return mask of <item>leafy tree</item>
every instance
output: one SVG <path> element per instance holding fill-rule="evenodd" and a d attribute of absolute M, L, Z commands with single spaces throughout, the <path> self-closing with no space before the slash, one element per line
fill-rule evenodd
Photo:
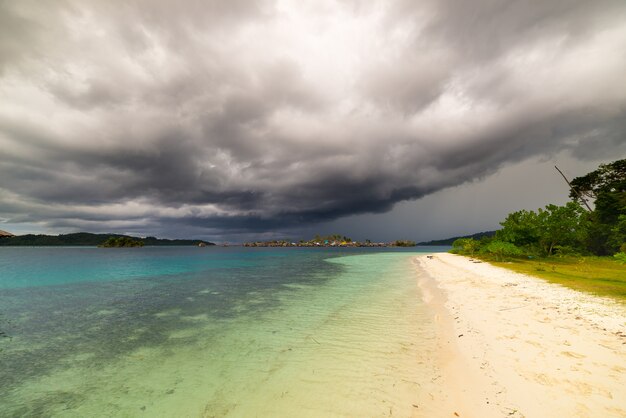
<path fill-rule="evenodd" d="M 583 176 L 575 178 L 571 183 L 571 197 L 575 200 L 563 206 L 549 205 L 536 211 L 522 210 L 511 213 L 501 223 L 502 229 L 497 231 L 494 239 L 485 238 L 478 242 L 466 239 L 458 239 L 453 242 L 453 252 L 472 255 L 477 249 L 482 253 L 494 255 L 497 260 L 507 256 L 519 255 L 521 251 L 527 254 L 550 256 L 557 254 L 593 253 L 597 255 L 611 255 L 618 252 L 626 254 L 626 159 L 607 164 L 600 165 L 598 169 Z M 594 210 L 586 211 L 579 203 L 594 198 Z M 616 258 L 620 259 L 626 256 L 617 254 Z"/>
<path fill-rule="evenodd" d="M 598 169 L 583 176 L 577 177 L 571 181 L 571 186 L 570 197 L 578 200 L 581 195 L 596 200 L 604 193 L 625 192 L 626 183 L 626 159 L 622 159 L 608 164 L 601 164 Z"/>
<path fill-rule="evenodd" d="M 538 242 L 544 253 L 549 256 L 554 254 L 555 246 L 566 246 L 570 248 L 577 248 L 582 249 L 582 244 L 585 237 L 586 224 L 585 211 L 577 202 L 568 202 L 565 206 L 547 205 L 545 210 L 539 208 L 537 217 L 538 221 L 538 234 L 539 238 Z"/>
<path fill-rule="evenodd" d="M 511 243 L 532 253 L 536 251 L 548 256 L 553 255 L 558 247 L 567 247 L 572 250 L 584 251 L 583 244 L 586 237 L 587 220 L 586 213 L 578 203 L 570 202 L 563 206 L 559 206 L 551 204 L 536 212 L 524 210 L 509 214 L 501 224 L 503 228 L 495 234 L 497 240 Z"/>
<path fill-rule="evenodd" d="M 611 229 L 608 245 L 611 248 L 619 249 L 620 252 L 626 253 L 626 215 L 620 215 L 617 222 Z"/>
<path fill-rule="evenodd" d="M 471 238 L 462 238 L 455 240 L 452 244 L 453 248 L 456 253 L 464 254 L 468 254 L 472 257 L 476 251 L 478 251 L 481 246 L 480 242 L 475 240 Z"/>
<path fill-rule="evenodd" d="M 496 261 L 504 261 L 505 257 L 512 256 L 518 256 L 523 254 L 522 250 L 510 242 L 506 242 L 497 240 L 493 240 L 484 248 L 484 252 L 495 255 Z"/>
<path fill-rule="evenodd" d="M 583 176 L 575 178 L 571 183 L 572 188 L 570 194 L 573 199 L 593 199 L 595 207 L 589 218 L 587 241 L 587 249 L 598 255 L 607 255 L 615 253 L 624 240 L 623 230 L 620 226 L 621 217 L 626 215 L 626 158 L 609 164 L 601 164 L 598 169 Z"/>
<path fill-rule="evenodd" d="M 504 221 L 499 224 L 504 228 L 496 232 L 496 239 L 499 240 L 509 242 L 521 247 L 525 246 L 529 247 L 538 243 L 541 231 L 541 227 L 540 220 L 536 212 L 533 211 L 521 210 L 508 215 Z"/>

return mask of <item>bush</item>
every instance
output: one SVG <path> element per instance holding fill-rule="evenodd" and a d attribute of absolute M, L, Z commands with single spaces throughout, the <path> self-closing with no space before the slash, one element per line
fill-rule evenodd
<path fill-rule="evenodd" d="M 497 261 L 504 261 L 505 257 L 512 256 L 518 256 L 523 254 L 522 250 L 513 244 L 507 242 L 495 240 L 489 243 L 484 249 L 486 253 L 494 255 Z"/>
<path fill-rule="evenodd" d="M 616 253 L 614 256 L 615 259 L 623 264 L 626 264 L 626 252 L 618 252 L 620 253 Z"/>
<path fill-rule="evenodd" d="M 577 256 L 582 255 L 580 250 L 576 248 L 574 248 L 570 246 L 555 246 L 554 248 L 554 252 L 557 256 L 561 257 L 566 256 Z"/>
<path fill-rule="evenodd" d="M 461 238 L 456 240 L 452 243 L 453 248 L 452 252 L 458 254 L 463 254 L 473 256 L 475 252 L 479 250 L 481 243 L 477 241 L 472 238 Z"/>

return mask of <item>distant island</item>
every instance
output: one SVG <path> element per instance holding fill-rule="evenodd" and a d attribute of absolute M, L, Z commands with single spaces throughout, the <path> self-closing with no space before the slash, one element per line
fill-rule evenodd
<path fill-rule="evenodd" d="M 0 235 L 0 246 L 101 246 L 105 247 L 150 246 L 212 246 L 216 244 L 211 242 L 200 240 L 176 239 L 161 239 L 154 237 L 148 237 L 142 238 L 119 234 L 96 234 L 84 232 L 56 235 L 31 234 L 21 235 L 13 235 L 8 233 Z M 130 245 L 130 243 L 138 243 L 139 241 L 143 244 Z M 108 241 L 109 245 L 105 245 Z"/>
<path fill-rule="evenodd" d="M 112 237 L 108 239 L 102 244 L 98 247 L 107 248 L 113 248 L 142 247 L 145 245 L 143 241 L 139 239 L 135 239 L 128 237 Z"/>
<path fill-rule="evenodd" d="M 475 240 L 479 240 L 484 237 L 491 238 L 496 235 L 496 231 L 484 231 L 486 232 L 481 232 L 470 235 L 462 236 L 458 236 L 450 238 L 438 240 L 433 240 L 425 242 L 421 242 L 416 244 L 418 246 L 452 246 L 453 242 L 459 239 L 468 239 L 470 238 Z"/>
<path fill-rule="evenodd" d="M 406 240 L 398 240 L 391 242 L 373 242 L 368 239 L 363 242 L 355 241 L 348 237 L 337 234 L 322 236 L 317 235 L 313 238 L 309 240 L 300 240 L 296 241 L 288 240 L 275 240 L 263 241 L 247 242 L 242 245 L 245 247 L 411 247 L 416 245 L 415 241 Z"/>

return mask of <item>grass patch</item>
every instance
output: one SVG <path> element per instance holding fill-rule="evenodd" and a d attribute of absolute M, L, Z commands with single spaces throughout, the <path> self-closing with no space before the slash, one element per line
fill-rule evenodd
<path fill-rule="evenodd" d="M 525 259 L 515 259 L 505 262 L 495 262 L 491 260 L 486 260 L 495 265 L 507 269 L 541 278 L 553 283 L 557 283 L 576 290 L 592 293 L 601 296 L 610 296 L 626 304 L 626 265 L 620 263 L 610 257 L 569 257 L 555 258 Z"/>

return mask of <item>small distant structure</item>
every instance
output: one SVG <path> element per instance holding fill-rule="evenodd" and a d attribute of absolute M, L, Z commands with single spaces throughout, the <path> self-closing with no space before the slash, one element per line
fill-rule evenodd
<path fill-rule="evenodd" d="M 198 247 L 206 247 L 206 243 L 202 242 L 199 242 L 198 245 Z"/>
<path fill-rule="evenodd" d="M 11 237 L 15 236 L 15 235 L 6 231 L 2 230 L 0 230 L 0 237 Z"/>

